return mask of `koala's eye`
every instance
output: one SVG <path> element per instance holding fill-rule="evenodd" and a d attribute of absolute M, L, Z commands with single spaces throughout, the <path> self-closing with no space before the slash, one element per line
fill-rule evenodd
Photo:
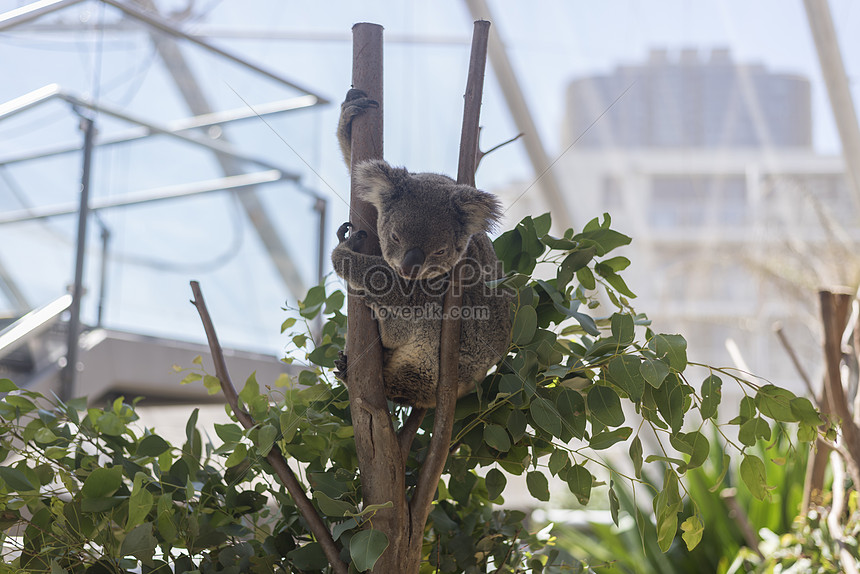
<path fill-rule="evenodd" d="M 392 232 L 390 237 L 392 238 L 390 239 L 396 243 L 400 243 L 400 239 L 396 233 Z"/>
<path fill-rule="evenodd" d="M 440 256 L 444 255 L 447 251 L 447 249 L 445 248 L 443 248 L 434 253 L 435 256 Z"/>

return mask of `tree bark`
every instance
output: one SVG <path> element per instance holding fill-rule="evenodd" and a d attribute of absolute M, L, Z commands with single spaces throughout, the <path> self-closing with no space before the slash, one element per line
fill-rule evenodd
<path fill-rule="evenodd" d="M 405 467 L 385 396 L 382 377 L 382 350 L 378 327 L 368 308 L 361 299 L 350 294 L 348 298 L 348 369 L 350 401 L 364 506 L 391 503 L 392 507 L 379 510 L 372 518 L 372 527 L 385 533 L 390 544 L 372 570 L 377 573 L 407 572 L 400 559 L 405 553 L 408 541 L 408 508 L 406 500 Z M 353 28 L 353 87 L 361 90 L 380 104 L 378 108 L 368 110 L 353 120 L 351 168 L 364 161 L 383 158 L 383 58 L 382 25 L 358 22 Z M 353 233 L 363 230 L 368 234 L 363 246 L 369 254 L 380 254 L 376 224 L 377 215 L 374 207 L 357 196 L 355 178 L 351 178 L 350 221 L 354 226 Z"/>
<path fill-rule="evenodd" d="M 385 533 L 390 544 L 373 568 L 374 573 L 417 573 L 420 567 L 425 525 L 448 454 L 457 394 L 460 330 L 459 314 L 449 312 L 460 304 L 460 293 L 454 287 L 459 269 L 455 266 L 444 302 L 440 352 L 440 369 L 432 439 L 411 500 L 407 505 L 405 479 L 405 465 L 412 439 L 423 417 L 423 411 L 414 412 L 399 437 L 394 430 L 390 413 L 387 407 L 382 379 L 382 351 L 377 326 L 368 309 L 356 296 L 348 299 L 349 389 L 364 504 L 383 504 L 391 500 L 393 508 L 381 510 L 373 519 L 373 527 Z M 352 131 L 352 167 L 365 160 L 383 158 L 382 89 L 382 27 L 371 24 L 356 24 L 353 29 L 353 85 L 378 102 L 380 106 L 355 118 Z M 478 156 L 478 126 L 486 57 L 489 22 L 479 21 L 475 25 L 461 140 L 458 182 L 473 185 Z M 375 209 L 357 198 L 354 179 L 352 179 L 350 220 L 355 226 L 353 233 L 363 229 L 369 235 L 363 245 L 371 252 L 379 253 Z"/>
<path fill-rule="evenodd" d="M 855 484 L 860 484 L 860 429 L 854 422 L 847 401 L 841 375 L 842 349 L 842 337 L 846 328 L 852 303 L 854 299 L 853 294 L 821 290 L 819 294 L 824 335 L 824 355 L 825 353 L 827 395 L 830 412 L 839 419 L 841 444 L 847 467 Z"/>

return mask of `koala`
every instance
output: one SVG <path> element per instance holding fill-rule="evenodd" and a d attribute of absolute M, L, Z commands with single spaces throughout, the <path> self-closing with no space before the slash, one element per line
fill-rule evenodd
<path fill-rule="evenodd" d="M 397 403 L 422 408 L 435 406 L 440 357 L 439 350 L 444 297 L 454 265 L 461 261 L 459 279 L 453 287 L 461 290 L 461 329 L 458 372 L 458 398 L 472 391 L 490 368 L 507 354 L 511 333 L 510 305 L 513 297 L 509 291 L 488 286 L 487 282 L 501 277 L 503 272 L 487 234 L 501 217 L 501 203 L 491 194 L 456 182 L 447 176 L 428 173 L 413 173 L 378 159 L 357 164 L 354 175 L 359 196 L 375 206 L 378 215 L 377 226 L 382 256 L 360 254 L 360 247 L 367 234 L 363 231 L 348 233 L 352 225 L 345 222 L 338 231 L 338 244 L 332 252 L 333 269 L 372 311 L 378 322 L 383 350 L 383 381 L 387 398 Z M 342 107 L 338 136 L 347 167 L 351 157 L 350 140 L 352 119 L 377 104 L 359 90 L 350 90 Z M 339 378 L 347 382 L 347 357 L 343 354 L 337 364 Z"/>

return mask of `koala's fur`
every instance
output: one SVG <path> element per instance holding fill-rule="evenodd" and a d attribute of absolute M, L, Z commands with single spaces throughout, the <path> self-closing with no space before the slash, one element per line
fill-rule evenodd
<path fill-rule="evenodd" d="M 331 253 L 334 269 L 373 311 L 378 321 L 384 354 L 383 377 L 387 399 L 418 407 L 434 407 L 438 374 L 442 305 L 451 269 L 461 259 L 462 314 L 458 382 L 458 397 L 472 391 L 490 367 L 506 355 L 510 338 L 510 293 L 487 286 L 485 282 L 502 277 L 502 270 L 486 232 L 501 218 L 501 205 L 493 195 L 456 182 L 446 176 L 427 173 L 414 174 L 379 159 L 357 164 L 354 175 L 360 197 L 376 207 L 378 214 L 377 226 L 382 256 L 363 255 L 356 250 L 366 235 L 362 232 L 345 234 L 351 224 L 344 224 L 338 232 L 339 244 Z M 352 118 L 377 104 L 357 90 L 351 90 L 343 105 L 338 134 L 347 165 L 350 160 L 350 131 Z M 345 381 L 347 364 L 345 358 L 338 366 Z"/>

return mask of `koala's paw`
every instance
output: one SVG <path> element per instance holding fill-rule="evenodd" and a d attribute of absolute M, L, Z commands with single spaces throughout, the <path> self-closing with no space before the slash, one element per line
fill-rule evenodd
<path fill-rule="evenodd" d="M 342 351 L 338 351 L 338 358 L 334 361 L 335 369 L 334 373 L 336 377 L 345 384 L 347 383 L 347 355 Z"/>
<path fill-rule="evenodd" d="M 354 117 L 360 115 L 369 109 L 375 109 L 379 107 L 379 103 L 372 99 L 368 98 L 366 93 L 361 90 L 352 88 L 348 92 L 345 100 L 341 105 L 341 119 L 346 123 L 350 123 Z"/>
<path fill-rule="evenodd" d="M 345 246 L 354 251 L 359 251 L 362 244 L 367 235 L 366 231 L 360 230 L 349 234 L 347 238 L 347 233 L 355 226 L 349 222 L 344 222 L 339 228 L 337 232 L 337 237 L 340 244 L 346 244 Z"/>

